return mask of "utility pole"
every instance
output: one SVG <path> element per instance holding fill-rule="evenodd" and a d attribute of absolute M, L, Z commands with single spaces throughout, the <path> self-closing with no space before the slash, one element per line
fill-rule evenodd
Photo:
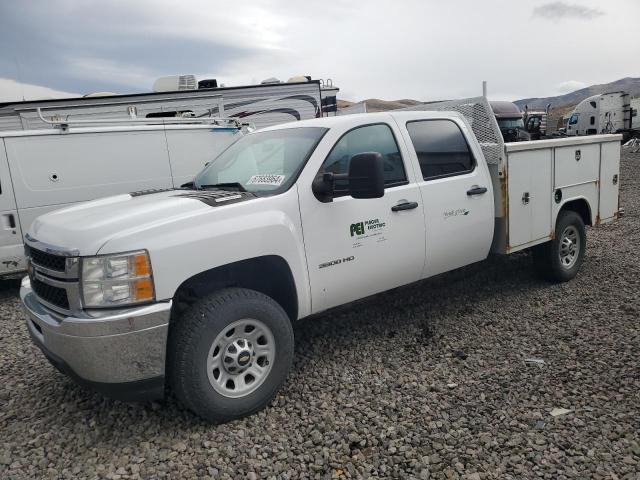
<path fill-rule="evenodd" d="M 482 83 L 482 94 L 486 99 L 487 95 L 487 82 L 485 79 Z"/>

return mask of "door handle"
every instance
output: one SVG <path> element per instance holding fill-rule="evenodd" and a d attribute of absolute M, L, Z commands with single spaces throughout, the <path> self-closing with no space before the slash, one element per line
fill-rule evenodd
<path fill-rule="evenodd" d="M 418 207 L 418 203 L 416 202 L 404 202 L 399 204 L 398 204 L 391 207 L 391 210 L 395 212 L 405 210 L 409 210 L 414 209 Z"/>
<path fill-rule="evenodd" d="M 487 188 L 485 187 L 474 186 L 466 192 L 468 196 L 479 195 L 483 194 L 487 192 Z"/>
<path fill-rule="evenodd" d="M 8 230 L 11 229 L 15 229 L 16 227 L 16 223 L 15 218 L 13 214 L 5 214 L 1 217 L 3 218 L 2 224 L 3 223 L 4 228 Z"/>

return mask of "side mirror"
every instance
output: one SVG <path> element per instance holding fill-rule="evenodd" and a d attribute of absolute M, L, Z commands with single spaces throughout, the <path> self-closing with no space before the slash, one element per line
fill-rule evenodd
<path fill-rule="evenodd" d="M 384 175 L 382 155 L 376 152 L 364 152 L 352 156 L 349 163 L 349 173 L 337 174 L 330 172 L 322 172 L 317 175 L 312 184 L 312 190 L 317 199 L 324 203 L 332 202 L 335 192 L 335 180 L 347 180 L 348 194 L 354 198 L 358 199 L 379 198 L 384 196 Z"/>
<path fill-rule="evenodd" d="M 348 180 L 349 184 L 349 193 L 353 198 L 360 199 L 379 198 L 384 196 L 384 175 L 382 154 L 376 152 L 367 152 L 354 155 L 350 160 Z"/>

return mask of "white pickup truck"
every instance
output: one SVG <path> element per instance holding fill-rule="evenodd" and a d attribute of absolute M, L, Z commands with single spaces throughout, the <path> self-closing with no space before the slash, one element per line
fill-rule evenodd
<path fill-rule="evenodd" d="M 586 245 L 585 226 L 609 221 L 618 217 L 619 134 L 501 145 L 480 144 L 471 129 L 487 129 L 474 109 L 471 121 L 456 112 L 395 112 L 316 119 L 271 127 L 242 137 L 196 176 L 189 188 L 139 192 L 88 202 L 41 216 L 33 223 L 27 237 L 30 276 L 24 279 L 21 292 L 31 338 L 56 367 L 78 381 L 116 398 L 139 399 L 163 397 L 166 383 L 184 405 L 207 420 L 221 422 L 253 413 L 268 404 L 287 377 L 293 357 L 293 322 L 321 311 L 485 259 L 491 251 L 505 254 L 532 247 L 536 266 L 550 279 L 563 282 L 575 276 L 582 262 Z M 482 149 L 493 155 L 488 163 Z"/>

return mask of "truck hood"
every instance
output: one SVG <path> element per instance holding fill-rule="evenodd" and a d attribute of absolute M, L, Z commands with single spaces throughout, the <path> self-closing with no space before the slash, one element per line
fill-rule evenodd
<path fill-rule="evenodd" d="M 212 210 L 256 197 L 251 194 L 225 191 L 205 191 L 172 190 L 157 192 L 143 192 L 119 195 L 83 203 L 51 212 L 35 219 L 28 234 L 36 240 L 56 246 L 79 251 L 81 256 L 97 254 L 102 247 L 112 238 L 117 235 L 138 233 L 156 226 L 177 221 L 193 215 L 209 214 Z"/>

